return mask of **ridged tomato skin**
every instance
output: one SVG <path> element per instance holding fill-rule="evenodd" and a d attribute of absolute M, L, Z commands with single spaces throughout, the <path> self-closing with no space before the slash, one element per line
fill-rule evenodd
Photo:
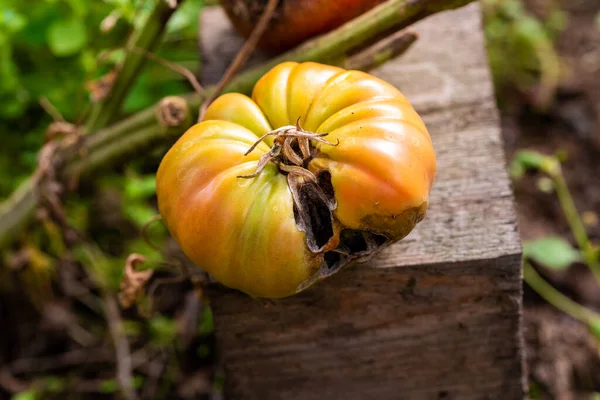
<path fill-rule="evenodd" d="M 315 63 L 286 62 L 276 66 L 258 81 L 250 98 L 238 93 L 223 94 L 209 106 L 202 121 L 189 129 L 166 154 L 157 172 L 157 190 L 159 210 L 167 227 L 189 258 L 223 284 L 256 297 L 277 298 L 289 296 L 325 275 L 324 253 L 311 251 L 306 244 L 306 234 L 298 229 L 294 213 L 294 203 L 286 175 L 271 161 L 258 176 L 248 179 L 237 176 L 253 174 L 261 156 L 269 151 L 274 142 L 270 135 L 247 155 L 243 155 L 261 136 L 277 128 L 298 123 L 306 131 L 329 134 L 324 138 L 336 145 L 312 141 L 312 154 L 305 167 L 317 176 L 326 171 L 331 175 L 331 184 L 337 205 L 333 212 L 334 230 L 331 248 L 339 243 L 341 229 L 352 229 L 383 235 L 393 242 L 408 234 L 425 214 L 429 194 L 436 171 L 435 154 L 426 127 L 407 99 L 393 86 L 368 74 Z"/>
<path fill-rule="evenodd" d="M 289 62 L 278 65 L 257 82 L 252 97 L 275 127 L 295 123 L 298 117 L 305 130 L 317 133 L 328 133 L 327 140 L 334 142 L 339 139 L 338 147 L 315 143 L 319 153 L 309 164 L 309 169 L 315 174 L 324 169 L 330 170 L 338 207 L 334 214 L 345 227 L 366 230 L 398 239 L 406 236 L 426 211 L 429 193 L 436 173 L 435 155 L 429 134 L 421 119 L 404 95 L 393 86 L 369 74 L 358 71 L 346 71 L 338 68 L 311 63 L 300 64 Z"/>
<path fill-rule="evenodd" d="M 157 174 L 157 190 L 159 209 L 168 229 L 191 261 L 198 265 L 226 286 L 238 289 L 256 297 L 278 298 L 293 294 L 300 284 L 317 271 L 322 261 L 322 256 L 311 254 L 304 243 L 304 234 L 297 230 L 293 214 L 293 205 L 285 177 L 279 173 L 274 165 L 268 167 L 255 179 L 239 179 L 238 175 L 249 174 L 254 170 L 258 158 L 268 145 L 262 145 L 247 157 L 243 154 L 258 139 L 251 131 L 240 125 L 228 121 L 208 120 L 193 126 L 173 146 L 162 161 Z"/>
<path fill-rule="evenodd" d="M 273 17 L 267 31 L 260 39 L 259 46 L 264 49 L 276 52 L 287 50 L 310 38 L 330 31 L 336 28 L 367 11 L 386 0 L 280 0 L 278 8 Z M 234 28 L 245 37 L 249 36 L 265 8 L 267 0 L 221 0 L 222 5 Z"/>

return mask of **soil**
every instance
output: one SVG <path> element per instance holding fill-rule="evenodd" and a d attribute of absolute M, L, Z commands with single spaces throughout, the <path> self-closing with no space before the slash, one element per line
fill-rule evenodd
<path fill-rule="evenodd" d="M 600 145 L 600 30 L 594 19 L 600 10 L 600 2 L 593 0 L 564 1 L 555 4 L 568 14 L 568 25 L 557 41 L 559 52 L 564 61 L 567 73 L 559 87 L 555 103 L 547 112 L 536 111 L 520 97 L 511 108 L 502 111 L 502 124 L 507 160 L 511 160 L 517 149 L 532 149 L 548 154 L 559 152 L 566 154 L 563 170 L 578 210 L 585 215 L 584 219 L 592 241 L 596 243 L 600 242 Z M 537 398 L 560 399 L 589 399 L 592 392 L 600 392 L 600 361 L 597 342 L 584 325 L 554 310 L 525 286 L 525 310 L 524 315 L 526 350 L 532 393 Z M 524 241 L 550 235 L 559 235 L 575 243 L 555 195 L 543 192 L 536 187 L 539 176 L 533 175 L 514 183 L 521 235 Z M 575 265 L 564 272 L 539 271 L 555 286 L 574 299 L 591 308 L 600 310 L 600 290 L 588 270 L 582 265 Z M 534 13 L 543 14 L 548 1 L 526 0 L 527 5 Z"/>

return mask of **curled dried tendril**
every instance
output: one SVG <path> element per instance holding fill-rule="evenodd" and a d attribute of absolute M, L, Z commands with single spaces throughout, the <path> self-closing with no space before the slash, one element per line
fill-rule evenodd
<path fill-rule="evenodd" d="M 308 163 L 312 157 L 314 148 L 312 141 L 318 142 L 333 146 L 337 146 L 340 142 L 332 143 L 322 138 L 329 133 L 321 133 L 319 134 L 306 131 L 300 126 L 299 117 L 295 126 L 289 125 L 278 128 L 261 136 L 248 150 L 245 155 L 249 154 L 261 143 L 269 136 L 275 136 L 274 143 L 269 152 L 262 155 L 255 170 L 252 174 L 237 176 L 246 179 L 257 177 L 270 161 L 277 165 L 281 171 L 287 174 L 299 174 L 306 177 L 310 174 L 316 181 L 316 177 L 306 168 Z M 290 168 L 287 166 L 295 166 L 298 168 Z"/>

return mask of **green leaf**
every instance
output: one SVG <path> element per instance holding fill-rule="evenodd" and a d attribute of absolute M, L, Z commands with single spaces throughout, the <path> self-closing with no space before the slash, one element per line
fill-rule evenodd
<path fill-rule="evenodd" d="M 125 196 L 127 199 L 134 200 L 144 199 L 148 198 L 152 196 L 156 193 L 156 179 L 154 174 L 150 174 L 152 175 L 126 177 L 128 178 L 125 181 Z"/>
<path fill-rule="evenodd" d="M 66 383 L 64 379 L 60 377 L 56 376 L 46 376 L 44 379 L 44 383 L 47 390 L 52 393 L 56 393 L 64 391 L 66 387 Z"/>
<path fill-rule="evenodd" d="M 47 32 L 47 40 L 51 50 L 55 55 L 60 57 L 73 55 L 82 49 L 87 44 L 87 33 L 85 25 L 81 20 L 73 19 L 69 20 L 62 20 L 52 23 Z"/>
<path fill-rule="evenodd" d="M 509 166 L 509 172 L 512 178 L 517 179 L 521 178 L 527 170 L 541 171 L 551 175 L 554 175 L 560 168 L 559 160 L 555 157 L 545 155 L 536 151 L 528 150 L 520 150 L 515 155 Z"/>
<path fill-rule="evenodd" d="M 557 33 L 562 31 L 566 28 L 568 20 L 568 16 L 566 12 L 559 10 L 554 10 L 549 16 L 546 21 L 546 25 L 552 33 Z"/>
<path fill-rule="evenodd" d="M 67 0 L 76 16 L 82 18 L 80 17 L 85 17 L 90 10 L 90 8 L 89 4 L 87 0 Z"/>
<path fill-rule="evenodd" d="M 39 393 L 35 390 L 31 389 L 16 394 L 11 397 L 11 400 L 35 400 L 39 399 Z"/>
<path fill-rule="evenodd" d="M 143 202 L 139 201 L 133 202 L 127 202 L 123 207 L 123 212 L 127 217 L 131 221 L 137 226 L 141 228 L 149 222 L 152 218 L 156 216 L 157 212 L 153 207 Z"/>
<path fill-rule="evenodd" d="M 144 377 L 139 375 L 135 375 L 133 378 L 133 380 L 132 384 L 135 389 L 139 389 L 143 386 L 145 378 Z"/>
<path fill-rule="evenodd" d="M 165 346 L 172 343 L 176 339 L 177 331 L 177 326 L 175 320 L 161 315 L 158 315 L 148 320 L 150 333 L 153 343 L 154 343 L 160 346 Z"/>
<path fill-rule="evenodd" d="M 8 31 L 14 33 L 20 30 L 26 25 L 27 21 L 26 17 L 20 14 L 9 8 L 8 9 L 0 10 L 0 26 L 4 26 Z"/>
<path fill-rule="evenodd" d="M 530 259 L 547 268 L 560 270 L 568 267 L 573 263 L 581 260 L 581 253 L 562 238 L 556 237 L 548 237 L 524 242 L 524 257 Z"/>
<path fill-rule="evenodd" d="M 119 386 L 118 382 L 114 379 L 106 379 L 100 383 L 99 391 L 103 393 L 115 393 L 119 390 Z M 132 383 L 134 388 L 139 389 L 143 385 L 144 379 L 142 376 L 137 375 L 133 377 L 133 381 Z"/>
<path fill-rule="evenodd" d="M 199 335 L 208 335 L 212 333 L 214 329 L 214 322 L 213 317 L 212 310 L 209 306 L 204 306 L 202 314 L 202 318 L 199 325 Z"/>
<path fill-rule="evenodd" d="M 119 390 L 119 386 L 116 380 L 114 379 L 108 379 L 101 382 L 99 387 L 99 391 L 103 393 L 114 393 L 118 391 Z"/>
<path fill-rule="evenodd" d="M 524 167 L 526 169 L 541 169 L 546 162 L 547 162 L 549 157 L 545 155 L 535 151 L 529 150 L 521 150 L 516 153 L 514 160 Z"/>
<path fill-rule="evenodd" d="M 124 332 L 127 336 L 136 337 L 140 336 L 141 332 L 141 326 L 139 322 L 132 320 L 123 320 L 123 330 Z"/>

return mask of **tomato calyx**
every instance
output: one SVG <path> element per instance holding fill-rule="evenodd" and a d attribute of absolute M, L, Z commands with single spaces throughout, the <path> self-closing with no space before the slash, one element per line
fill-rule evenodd
<path fill-rule="evenodd" d="M 291 125 L 283 126 L 265 134 L 254 143 L 244 155 L 248 155 L 262 142 L 269 136 L 275 136 L 274 143 L 269 152 L 264 154 L 261 157 L 254 173 L 247 175 L 241 175 L 237 177 L 247 179 L 256 177 L 261 173 L 269 162 L 275 163 L 279 168 L 282 173 L 302 175 L 316 182 L 316 177 L 306 168 L 309 162 L 314 156 L 315 148 L 311 141 L 321 142 L 328 145 L 335 146 L 339 145 L 339 140 L 334 144 L 322 138 L 329 133 L 316 134 L 302 129 L 298 119 L 295 126 Z"/>

